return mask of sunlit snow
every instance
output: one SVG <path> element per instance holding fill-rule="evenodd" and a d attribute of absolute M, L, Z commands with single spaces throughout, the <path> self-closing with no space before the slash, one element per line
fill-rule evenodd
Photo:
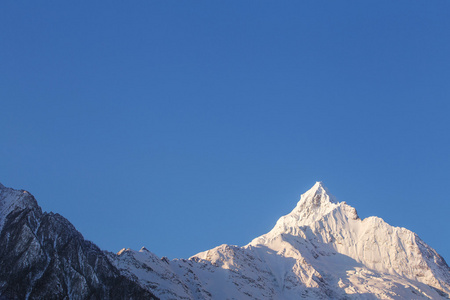
<path fill-rule="evenodd" d="M 443 258 L 427 245 L 414 233 L 404 228 L 390 226 L 380 218 L 372 217 L 360 220 L 355 209 L 344 202 L 338 202 L 319 181 L 309 190 L 305 193 L 291 213 L 280 218 L 273 229 L 242 247 L 225 245 L 200 253 L 188 259 L 177 259 L 170 261 L 165 258 L 160 259 L 145 248 L 138 251 L 124 249 L 117 254 L 110 254 L 110 258 L 118 268 L 163 299 L 297 299 L 301 298 L 318 299 L 437 299 L 449 297 L 450 289 L 450 270 Z"/>

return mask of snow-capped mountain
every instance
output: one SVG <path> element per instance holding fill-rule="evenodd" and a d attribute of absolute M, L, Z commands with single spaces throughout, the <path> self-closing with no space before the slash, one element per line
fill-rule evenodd
<path fill-rule="evenodd" d="M 154 295 L 162 299 L 412 299 L 450 299 L 450 269 L 442 257 L 426 244 L 414 233 L 404 228 L 392 227 L 376 216 L 360 220 L 355 209 L 344 202 L 338 202 L 321 183 L 317 182 L 311 189 L 304 194 L 292 212 L 280 218 L 271 231 L 255 239 L 243 247 L 222 245 L 189 258 L 170 260 L 158 257 L 145 248 L 138 251 L 125 248 L 116 254 L 100 250 L 93 244 L 85 240 L 66 219 L 54 213 L 43 213 L 32 196 L 26 191 L 18 191 L 0 186 L 0 298 L 109 299 L 151 299 Z"/>
<path fill-rule="evenodd" d="M 109 257 L 121 271 L 163 299 L 388 299 L 447 299 L 450 293 L 450 270 L 443 258 L 427 245 L 414 233 L 404 228 L 392 227 L 376 216 L 360 220 L 355 209 L 344 202 L 338 202 L 321 183 L 317 182 L 310 190 L 305 193 L 291 213 L 280 218 L 273 229 L 242 247 L 223 245 L 196 255 L 187 260 L 174 260 L 160 259 L 144 248 L 139 251 L 125 249 Z"/>

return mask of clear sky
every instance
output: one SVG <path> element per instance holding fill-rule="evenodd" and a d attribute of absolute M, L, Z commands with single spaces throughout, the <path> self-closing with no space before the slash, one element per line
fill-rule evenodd
<path fill-rule="evenodd" d="M 337 198 L 355 207 L 362 218 L 377 215 L 392 225 L 409 228 L 446 258 L 450 260 L 450 41 L 450 1 L 204 1 L 0 1 L 0 182 L 7 186 L 31 191 L 45 211 L 58 212 L 70 220 L 86 238 L 111 251 L 144 246 L 160 256 L 185 258 L 224 243 L 243 245 L 272 228 L 278 218 L 293 209 L 301 195 L 317 181 L 322 181 Z"/>

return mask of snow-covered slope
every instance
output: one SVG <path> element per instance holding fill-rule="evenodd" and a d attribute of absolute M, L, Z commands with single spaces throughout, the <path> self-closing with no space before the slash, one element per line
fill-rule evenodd
<path fill-rule="evenodd" d="M 355 209 L 344 202 L 338 202 L 321 183 L 317 182 L 311 189 L 304 194 L 292 212 L 280 218 L 272 230 L 242 247 L 223 245 L 196 255 L 187 260 L 174 260 L 160 259 L 146 249 L 136 251 L 125 249 L 110 258 L 117 268 L 162 299 L 344 299 L 448 299 L 450 292 L 450 270 L 443 258 L 427 245 L 414 233 L 404 228 L 392 227 L 376 216 L 360 220 Z"/>

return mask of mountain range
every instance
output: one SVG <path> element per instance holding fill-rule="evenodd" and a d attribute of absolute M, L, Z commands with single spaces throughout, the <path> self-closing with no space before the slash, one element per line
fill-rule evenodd
<path fill-rule="evenodd" d="M 303 195 L 293 210 L 278 220 L 271 231 L 254 239 L 246 246 L 223 245 L 197 254 L 187 259 L 174 259 L 160 258 L 144 247 L 139 250 L 123 249 L 117 253 L 102 251 L 93 242 L 86 241 L 68 220 L 58 214 L 42 212 L 34 197 L 27 191 L 8 188 L 0 184 L 0 299 L 356 299 L 450 299 L 450 269 L 444 259 L 413 232 L 403 228 L 391 226 L 378 217 L 360 219 L 355 208 L 336 199 L 320 181 Z"/>

